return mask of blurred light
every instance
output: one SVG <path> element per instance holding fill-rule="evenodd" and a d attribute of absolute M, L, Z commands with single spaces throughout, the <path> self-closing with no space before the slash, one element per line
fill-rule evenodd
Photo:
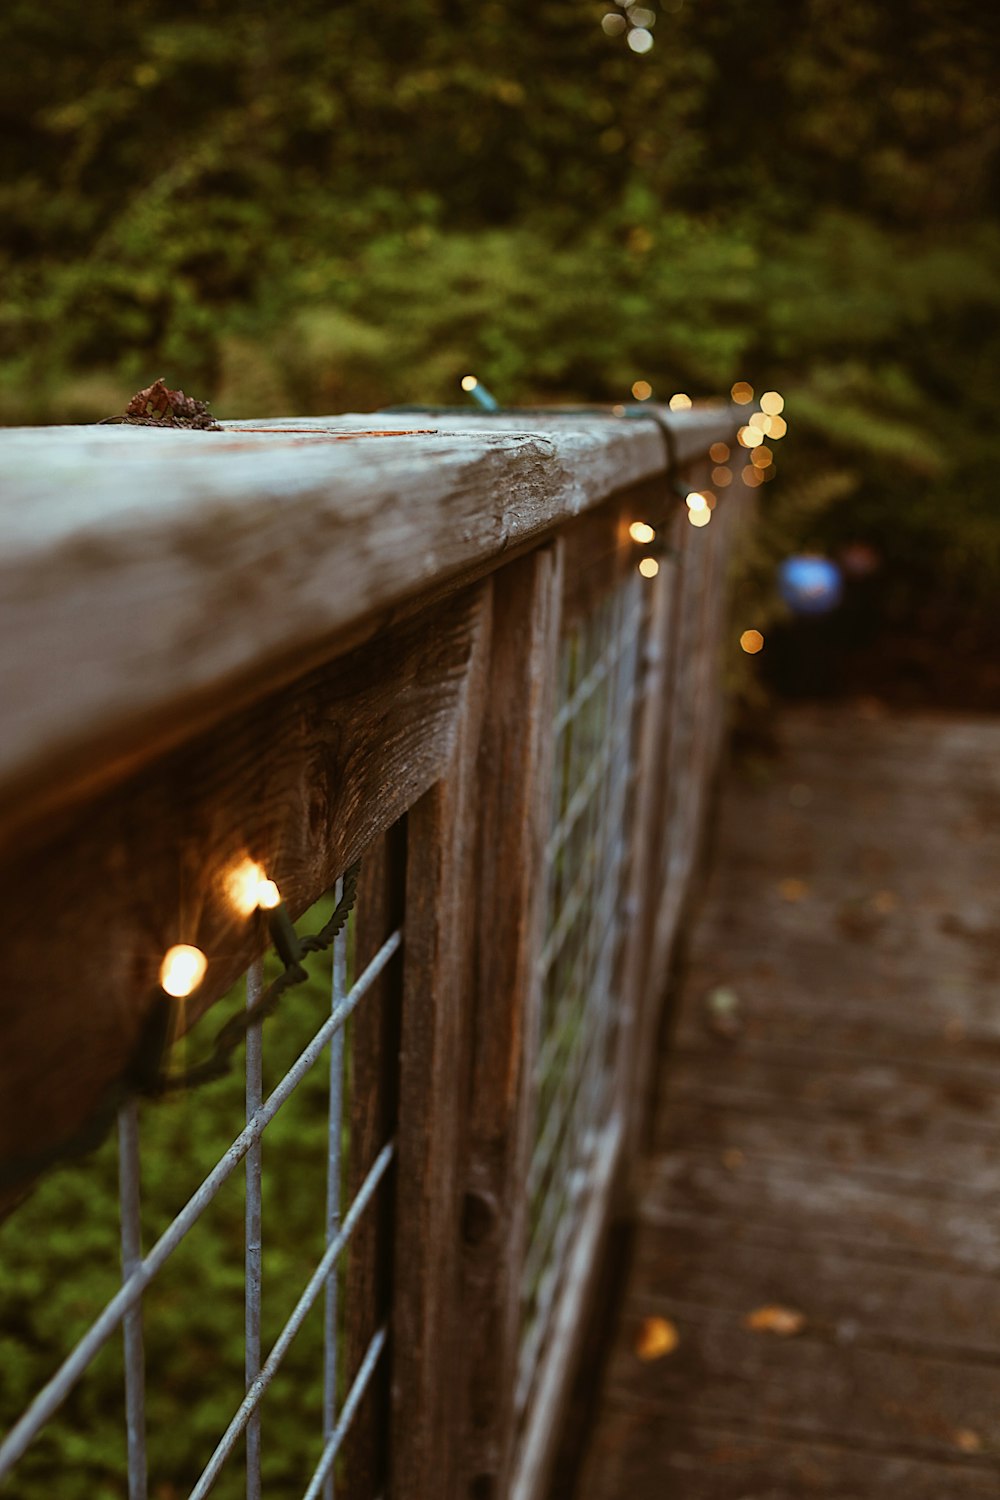
<path fill-rule="evenodd" d="M 629 6 L 629 18 L 636 27 L 651 29 L 655 24 L 656 18 L 655 13 L 651 10 L 637 5 Z"/>
<path fill-rule="evenodd" d="M 745 382 L 739 381 L 734 384 L 731 389 L 731 397 L 734 402 L 738 404 L 748 404 L 753 401 L 754 393 L 752 386 Z"/>
<path fill-rule="evenodd" d="M 601 26 L 606 35 L 613 36 L 621 35 L 627 28 L 626 18 L 619 13 L 606 13 L 602 19 Z"/>
<path fill-rule="evenodd" d="M 748 426 L 741 428 L 738 434 L 738 440 L 744 447 L 751 448 L 755 447 L 763 442 L 763 434 L 756 429 Z"/>
<path fill-rule="evenodd" d="M 726 466 L 719 466 L 712 469 L 712 480 L 714 485 L 719 488 L 724 488 L 732 482 L 732 470 Z"/>
<path fill-rule="evenodd" d="M 688 520 L 693 526 L 700 527 L 708 525 L 712 517 L 712 512 L 707 506 L 701 510 L 689 510 L 688 515 Z"/>
<path fill-rule="evenodd" d="M 742 482 L 747 486 L 753 488 L 757 487 L 763 482 L 760 472 L 754 468 L 752 464 L 748 464 L 744 468 L 741 473 Z"/>
<path fill-rule="evenodd" d="M 160 986 L 167 994 L 177 998 L 183 998 L 191 994 L 199 985 L 207 969 L 207 960 L 205 954 L 195 946 L 183 944 L 171 947 L 165 955 L 160 968 Z"/>
<path fill-rule="evenodd" d="M 762 411 L 769 415 L 775 416 L 783 412 L 784 402 L 783 397 L 775 391 L 767 391 L 761 397 L 759 402 Z"/>
<path fill-rule="evenodd" d="M 631 50 L 639 54 L 645 54 L 653 48 L 654 40 L 652 33 L 644 28 L 635 28 L 628 33 L 627 43 Z"/>
<path fill-rule="evenodd" d="M 624 416 L 625 408 L 623 404 L 617 403 L 612 408 L 613 415 L 620 417 Z"/>
<path fill-rule="evenodd" d="M 668 405 L 670 409 L 675 411 L 691 409 L 693 404 L 691 398 L 684 393 L 676 393 L 670 397 Z"/>
<path fill-rule="evenodd" d="M 471 374 L 463 377 L 461 381 L 461 386 L 462 390 L 468 393 L 476 389 L 478 385 L 478 378 Z"/>
<path fill-rule="evenodd" d="M 653 578 L 659 573 L 659 563 L 655 558 L 647 557 L 641 560 L 638 565 L 638 569 L 641 575 L 646 578 Z"/>
<path fill-rule="evenodd" d="M 770 422 L 767 431 L 769 437 L 773 440 L 779 439 L 785 435 L 787 431 L 787 422 L 781 415 L 771 415 Z"/>
<path fill-rule="evenodd" d="M 740 637 L 740 645 L 743 651 L 749 654 L 756 654 L 762 650 L 764 643 L 763 635 L 755 629 L 750 629 L 742 633 Z"/>
<path fill-rule="evenodd" d="M 771 451 L 765 444 L 761 444 L 753 449 L 751 453 L 751 461 L 754 466 L 761 469 L 765 469 L 770 465 L 773 456 Z"/>
<path fill-rule="evenodd" d="M 840 553 L 840 563 L 843 571 L 847 576 L 858 578 L 869 576 L 878 570 L 880 563 L 879 555 L 873 547 L 864 542 L 856 542 L 848 544 Z"/>
<path fill-rule="evenodd" d="M 708 503 L 704 493 L 693 491 L 686 495 L 686 501 L 689 511 L 703 511 L 708 507 Z"/>
<path fill-rule="evenodd" d="M 711 445 L 709 449 L 709 455 L 713 462 L 717 464 L 723 464 L 730 458 L 730 449 L 727 444 L 720 442 L 716 442 Z"/>
<path fill-rule="evenodd" d="M 769 481 L 775 477 L 777 472 L 776 465 L 772 462 L 767 468 L 760 470 L 760 475 L 763 481 Z"/>
<path fill-rule="evenodd" d="M 231 872 L 227 882 L 229 896 L 240 915 L 248 916 L 259 907 L 265 909 L 272 909 L 280 903 L 280 895 L 274 882 L 268 878 L 262 866 L 250 859 L 245 859 Z"/>
<path fill-rule="evenodd" d="M 748 420 L 748 424 L 751 428 L 759 431 L 763 434 L 768 432 L 770 428 L 771 418 L 762 412 L 755 412 Z"/>
<path fill-rule="evenodd" d="M 632 522 L 629 527 L 629 534 L 634 542 L 645 545 L 653 541 L 655 537 L 655 529 L 647 523 L 641 522 Z"/>
<path fill-rule="evenodd" d="M 632 395 L 636 400 L 643 401 L 648 400 L 652 394 L 652 387 L 650 383 L 644 380 L 638 380 L 633 383 L 631 389 Z"/>
<path fill-rule="evenodd" d="M 817 554 L 801 554 L 784 559 L 778 570 L 778 590 L 783 600 L 796 613 L 811 615 L 827 613 L 840 603 L 843 590 L 842 574 L 836 564 L 829 559 Z"/>

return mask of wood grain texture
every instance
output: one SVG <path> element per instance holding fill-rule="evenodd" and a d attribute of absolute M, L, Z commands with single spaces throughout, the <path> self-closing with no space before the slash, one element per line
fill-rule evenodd
<path fill-rule="evenodd" d="M 477 931 L 470 1096 L 467 1102 L 462 1317 L 466 1356 L 461 1376 L 468 1392 L 468 1417 L 462 1452 L 462 1493 L 498 1499 L 508 1494 L 513 1436 L 513 1403 L 518 1349 L 521 1275 L 526 1237 L 525 1179 L 534 1123 L 531 1088 L 537 1042 L 539 997 L 535 969 L 543 912 L 542 868 L 551 792 L 552 723 L 555 699 L 563 561 L 560 545 L 536 552 L 495 579 L 493 651 L 480 755 L 478 812 L 481 866 L 473 918 Z"/>
<path fill-rule="evenodd" d="M 80 795 L 272 689 L 384 623 L 388 613 L 433 586 L 496 566 L 509 552 L 604 501 L 610 493 L 664 471 L 664 437 L 653 422 L 577 415 L 479 420 L 447 414 L 430 418 L 342 417 L 303 423 L 233 424 L 221 433 L 95 427 L 0 432 L 0 634 L 10 645 L 0 660 L 0 838 L 54 803 Z M 672 415 L 680 452 L 731 432 L 734 420 L 726 409 Z"/>
<path fill-rule="evenodd" d="M 19 983 L 7 987 L 0 1017 L 0 1165 L 24 1157 L 71 1134 L 130 1062 L 144 1018 L 156 1003 L 156 976 L 164 950 L 178 941 L 196 943 L 209 957 L 208 977 L 188 1005 L 185 1023 L 190 1026 L 230 986 L 267 941 L 260 920 L 240 916 L 228 896 L 226 876 L 248 854 L 277 880 L 293 918 L 306 909 L 365 847 L 434 784 L 451 755 L 467 666 L 479 626 L 475 595 L 463 594 L 232 718 L 222 730 L 180 749 L 58 825 L 45 845 L 9 853 L 0 873 L 0 896 L 10 924 L 6 958 Z"/>
<path fill-rule="evenodd" d="M 466 1388 L 459 1376 L 466 1333 L 460 1297 L 466 1114 L 465 1080 L 468 1076 L 476 930 L 478 755 L 489 681 L 492 582 L 479 589 L 480 624 L 465 679 L 453 751 L 440 779 L 408 814 L 405 980 L 402 1026 L 393 1323 L 393 1415 L 390 1492 L 399 1500 L 456 1496 L 460 1441 L 466 1409 Z"/>
<path fill-rule="evenodd" d="M 1000 1482 L 1000 1174 L 1000 1045 L 988 1013 L 986 967 L 996 944 L 995 891 L 1000 885 L 1000 725 L 994 720 L 871 717 L 840 708 L 783 712 L 768 773 L 732 781 L 725 799 L 715 869 L 684 974 L 676 1046 L 664 1059 L 660 1099 L 625 1298 L 579 1491 L 588 1500 L 671 1496 L 678 1500 L 741 1500 L 748 1495 L 865 1500 L 901 1493 L 932 1499 L 993 1494 Z M 675 1351 L 650 1361 L 636 1351 L 649 1318 L 669 1319 L 679 1335 Z M 789 1338 L 748 1327 L 749 1314 L 771 1305 L 792 1309 L 802 1324 Z M 713 1027 L 713 994 L 722 986 L 737 998 L 737 1028 L 725 1037 Z"/>

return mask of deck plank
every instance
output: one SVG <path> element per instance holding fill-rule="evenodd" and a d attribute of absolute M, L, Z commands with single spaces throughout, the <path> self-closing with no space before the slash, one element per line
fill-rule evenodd
<path fill-rule="evenodd" d="M 697 921 L 665 1058 L 620 1319 L 604 1368 L 598 1408 L 577 1485 L 578 1500 L 799 1500 L 859 1500 L 905 1493 L 909 1500 L 963 1500 L 1000 1493 L 1000 1149 L 1000 720 L 922 716 L 873 717 L 842 708 L 788 710 L 778 724 L 779 754 L 763 775 L 732 777 L 725 797 L 713 871 Z M 679 1338 L 673 1351 L 645 1360 L 637 1354 L 650 1319 L 668 1320 Z M 802 1315 L 797 1332 L 784 1336 L 748 1325 L 753 1311 L 773 1305 Z M 720 1028 L 713 994 L 726 989 L 729 1023 Z"/>

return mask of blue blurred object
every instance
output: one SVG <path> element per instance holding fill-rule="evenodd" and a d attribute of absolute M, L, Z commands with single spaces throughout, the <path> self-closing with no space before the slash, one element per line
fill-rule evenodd
<path fill-rule="evenodd" d="M 843 580 L 840 568 L 833 561 L 818 555 L 798 555 L 785 559 L 778 568 L 778 587 L 781 598 L 795 613 L 805 615 L 819 615 L 833 610 L 841 601 L 843 590 Z"/>

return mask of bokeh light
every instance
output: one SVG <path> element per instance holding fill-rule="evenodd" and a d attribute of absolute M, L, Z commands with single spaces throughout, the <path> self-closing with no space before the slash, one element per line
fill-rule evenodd
<path fill-rule="evenodd" d="M 655 539 L 655 529 L 647 523 L 641 522 L 632 522 L 629 527 L 629 534 L 633 541 L 646 546 Z"/>
<path fill-rule="evenodd" d="M 702 511 L 706 509 L 708 505 L 706 496 L 701 491 L 692 491 L 687 494 L 686 499 L 686 505 L 690 511 Z"/>
<path fill-rule="evenodd" d="M 746 448 L 752 448 L 757 446 L 763 442 L 763 434 L 757 429 L 749 426 L 745 426 L 739 430 L 738 437 L 739 442 Z"/>
<path fill-rule="evenodd" d="M 689 510 L 688 515 L 688 519 L 691 524 L 696 527 L 702 527 L 708 525 L 712 517 L 712 511 L 708 507 L 706 502 L 705 508 L 698 510 Z"/>
<path fill-rule="evenodd" d="M 675 411 L 691 409 L 693 404 L 691 399 L 686 393 L 676 393 L 670 397 L 668 405 L 671 410 Z"/>
<path fill-rule="evenodd" d="M 176 998 L 183 998 L 191 994 L 201 982 L 207 969 L 207 957 L 198 947 L 182 944 L 171 947 L 164 956 L 160 971 L 160 986 L 167 994 Z"/>
<path fill-rule="evenodd" d="M 768 391 L 761 396 L 759 405 L 764 413 L 774 416 L 780 414 L 784 407 L 784 399 L 777 391 Z"/>
<path fill-rule="evenodd" d="M 787 431 L 787 422 L 782 416 L 778 415 L 771 416 L 767 434 L 772 440 L 777 440 L 783 437 Z"/>
<path fill-rule="evenodd" d="M 646 578 L 653 578 L 659 573 L 659 563 L 655 558 L 649 557 L 645 557 L 638 563 L 638 569 L 641 575 Z"/>
<path fill-rule="evenodd" d="M 731 387 L 731 398 L 735 403 L 743 405 L 748 404 L 753 401 L 754 397 L 753 387 L 746 382 L 738 381 Z"/>
<path fill-rule="evenodd" d="M 760 469 L 765 469 L 771 464 L 773 456 L 771 450 L 764 444 L 753 449 L 751 453 L 751 461 L 754 466 Z"/>
<path fill-rule="evenodd" d="M 637 27 L 630 31 L 627 38 L 627 43 L 631 50 L 638 54 L 648 53 L 653 48 L 654 40 L 652 33 L 647 28 Z"/>
<path fill-rule="evenodd" d="M 755 412 L 748 420 L 748 426 L 764 434 L 769 432 L 771 422 L 771 418 L 766 414 L 762 412 Z"/>
<path fill-rule="evenodd" d="M 719 488 L 724 488 L 729 485 L 732 481 L 733 476 L 731 468 L 727 466 L 718 466 L 712 469 L 712 480 L 714 485 Z"/>
<path fill-rule="evenodd" d="M 603 16 L 601 23 L 602 28 L 606 35 L 613 36 L 620 36 L 627 28 L 626 18 L 619 13 L 608 13 Z"/>
<path fill-rule="evenodd" d="M 763 482 L 760 471 L 754 468 L 752 464 L 747 464 L 741 472 L 741 479 L 745 486 L 752 488 L 756 488 Z"/>
<path fill-rule="evenodd" d="M 762 650 L 764 643 L 764 636 L 757 629 L 751 629 L 743 632 L 740 637 L 740 645 L 743 651 L 748 654 L 756 654 Z"/>
<path fill-rule="evenodd" d="M 652 394 L 652 386 L 648 381 L 640 379 L 635 381 L 631 387 L 631 391 L 634 398 L 639 401 L 644 401 L 649 399 Z"/>
<path fill-rule="evenodd" d="M 730 456 L 730 448 L 726 443 L 716 442 L 711 445 L 709 449 L 709 455 L 712 461 L 717 464 L 725 464 Z"/>

